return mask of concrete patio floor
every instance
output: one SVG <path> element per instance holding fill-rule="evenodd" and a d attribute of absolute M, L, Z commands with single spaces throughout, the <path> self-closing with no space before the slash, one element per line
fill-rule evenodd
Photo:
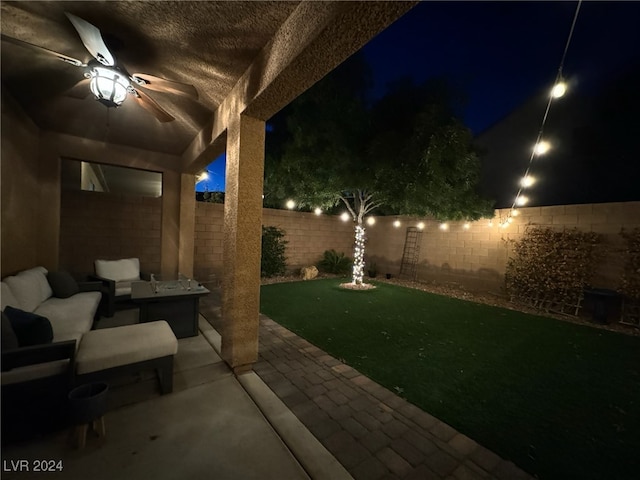
<path fill-rule="evenodd" d="M 236 379 L 212 346 L 221 342 L 217 333 L 201 316 L 199 336 L 179 340 L 179 352 L 175 359 L 174 393 L 160 396 L 158 382 L 151 371 L 132 378 L 124 378 L 111 387 L 109 394 L 109 410 L 105 416 L 106 435 L 103 439 L 90 434 L 85 449 L 74 449 L 71 429 L 49 434 L 25 443 L 5 446 L 2 452 L 2 479 L 60 478 L 69 479 L 138 479 L 142 478 L 167 479 L 269 479 L 350 478 L 347 472 L 283 405 L 254 373 Z M 302 462 L 290 450 L 258 407 L 257 400 L 275 417 L 275 422 L 288 431 Z M 44 474 L 34 471 L 35 460 L 61 460 L 62 470 Z"/>

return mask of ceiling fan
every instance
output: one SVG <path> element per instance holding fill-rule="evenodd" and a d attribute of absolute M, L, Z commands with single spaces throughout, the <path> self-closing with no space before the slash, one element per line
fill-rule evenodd
<path fill-rule="evenodd" d="M 151 90 L 189 96 L 197 98 L 198 94 L 194 86 L 141 73 L 129 74 L 123 65 L 117 63 L 113 56 L 106 46 L 99 29 L 90 23 L 72 14 L 64 12 L 78 33 L 84 45 L 94 58 L 86 64 L 75 58 L 20 40 L 1 34 L 2 40 L 28 47 L 53 56 L 69 64 L 86 69 L 83 79 L 78 84 L 89 82 L 89 88 L 99 102 L 108 107 L 118 107 L 130 96 L 142 107 L 151 113 L 161 122 L 169 122 L 175 119 L 139 87 Z"/>

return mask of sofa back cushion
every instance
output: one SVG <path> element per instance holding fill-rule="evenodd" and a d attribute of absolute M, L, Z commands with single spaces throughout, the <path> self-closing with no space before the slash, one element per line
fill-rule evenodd
<path fill-rule="evenodd" d="M 2 281 L 0 284 L 0 309 L 4 310 L 5 307 L 9 305 L 16 307 L 20 306 L 18 301 L 13 294 L 9 286 L 6 282 Z"/>
<path fill-rule="evenodd" d="M 13 306 L 32 313 L 39 305 L 52 296 L 52 290 L 47 279 L 47 270 L 43 267 L 36 267 L 31 269 L 23 271 L 14 276 L 7 277 L 3 280 L 9 287 L 14 298 L 18 304 Z"/>
<path fill-rule="evenodd" d="M 53 292 L 53 296 L 60 298 L 68 298 L 80 292 L 77 282 L 72 275 L 64 271 L 59 271 L 57 272 L 48 272 L 47 278 Z"/>
<path fill-rule="evenodd" d="M 98 276 L 118 282 L 119 281 L 127 281 L 140 280 L 140 266 L 138 258 L 127 258 L 129 259 L 111 260 L 95 260 L 95 272 Z"/>

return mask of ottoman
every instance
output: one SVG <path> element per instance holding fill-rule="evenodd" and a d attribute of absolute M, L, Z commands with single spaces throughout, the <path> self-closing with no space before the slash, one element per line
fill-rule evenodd
<path fill-rule="evenodd" d="M 125 373 L 130 373 L 148 369 L 156 369 L 158 374 L 162 393 L 170 393 L 173 388 L 173 358 L 178 349 L 178 342 L 168 323 L 164 321 L 153 322 L 103 329 L 90 331 L 83 335 L 76 356 L 76 373 L 75 380 L 76 384 L 100 381 Z"/>

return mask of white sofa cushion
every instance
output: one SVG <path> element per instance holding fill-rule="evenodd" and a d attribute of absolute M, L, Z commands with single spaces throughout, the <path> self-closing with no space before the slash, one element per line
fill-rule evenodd
<path fill-rule="evenodd" d="M 31 269 L 23 271 L 14 276 L 7 277 L 3 280 L 9 287 L 15 299 L 20 305 L 11 305 L 25 311 L 32 312 L 43 302 L 52 296 L 53 293 L 46 277 L 47 271 L 44 267 L 36 267 Z"/>
<path fill-rule="evenodd" d="M 6 306 L 11 306 L 15 308 L 21 308 L 18 301 L 13 294 L 8 284 L 3 281 L 0 284 L 0 296 L 1 310 L 5 311 L 4 310 Z"/>
<path fill-rule="evenodd" d="M 111 260 L 95 260 L 95 272 L 98 276 L 118 282 L 121 281 L 127 281 L 140 280 L 140 267 L 138 258 L 127 258 L 129 259 Z"/>
<path fill-rule="evenodd" d="M 98 307 L 101 297 L 101 292 L 82 292 L 67 298 L 61 298 L 51 297 L 37 308 L 34 313 L 41 315 L 49 319 L 53 330 L 53 342 L 71 340 L 79 341 L 83 334 L 91 330 L 94 317 Z"/>
<path fill-rule="evenodd" d="M 178 342 L 171 328 L 166 321 L 151 322 L 96 330 L 92 330 L 83 336 L 76 358 L 77 374 L 83 374 L 129 364 L 177 354 Z"/>

